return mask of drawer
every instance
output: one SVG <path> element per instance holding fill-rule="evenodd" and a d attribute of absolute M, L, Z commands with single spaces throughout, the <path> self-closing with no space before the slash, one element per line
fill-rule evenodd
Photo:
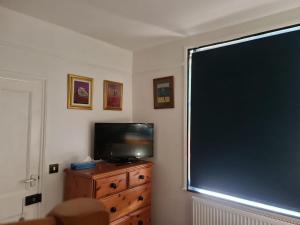
<path fill-rule="evenodd" d="M 137 186 L 142 184 L 147 183 L 151 181 L 152 172 L 152 168 L 145 168 L 130 172 L 129 173 L 129 187 L 132 187 Z"/>
<path fill-rule="evenodd" d="M 96 180 L 96 185 L 95 198 L 98 199 L 120 192 L 126 189 L 127 187 L 127 177 L 126 173 L 119 175 L 101 179 Z"/>
<path fill-rule="evenodd" d="M 124 216 L 126 217 L 123 217 L 120 219 L 114 221 L 109 224 L 111 225 L 131 225 L 131 218 L 128 216 Z"/>
<path fill-rule="evenodd" d="M 137 210 L 138 209 L 148 206 L 151 204 L 151 185 L 149 184 L 144 184 L 146 185 L 139 186 L 108 197 L 101 199 L 102 202 L 110 212 L 110 217 L 111 221 L 113 221 Z"/>
<path fill-rule="evenodd" d="M 132 225 L 151 225 L 151 216 L 150 207 L 146 207 L 133 213 L 128 216 L 130 216 L 131 224 Z"/>

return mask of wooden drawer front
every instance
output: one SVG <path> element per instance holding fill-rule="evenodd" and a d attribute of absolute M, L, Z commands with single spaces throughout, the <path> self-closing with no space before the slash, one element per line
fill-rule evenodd
<path fill-rule="evenodd" d="M 122 218 L 117 220 L 110 223 L 110 225 L 131 225 L 131 217 L 126 216 Z"/>
<path fill-rule="evenodd" d="M 131 221 L 131 225 L 151 225 L 151 216 L 150 207 L 145 207 L 147 208 L 144 208 L 131 214 L 130 215 Z"/>
<path fill-rule="evenodd" d="M 95 196 L 97 199 L 111 195 L 122 191 L 126 189 L 127 187 L 127 177 L 125 173 L 119 175 L 101 179 L 96 180 L 96 192 Z"/>
<path fill-rule="evenodd" d="M 151 201 L 151 185 L 149 184 L 148 184 L 140 186 L 122 192 L 118 194 L 101 199 L 101 200 L 106 207 L 110 212 L 110 216 L 112 222 L 113 221 L 130 213 L 137 210 L 138 209 L 150 205 Z"/>
<path fill-rule="evenodd" d="M 134 187 L 142 184 L 147 183 L 151 181 L 152 168 L 143 168 L 145 169 L 140 169 L 135 171 L 129 172 L 129 185 L 130 187 Z"/>
<path fill-rule="evenodd" d="M 64 196 L 64 200 L 66 200 L 83 197 L 88 198 L 92 198 L 93 196 L 93 184 L 92 180 L 84 177 L 76 176 L 72 174 L 68 174 L 65 178 Z"/>

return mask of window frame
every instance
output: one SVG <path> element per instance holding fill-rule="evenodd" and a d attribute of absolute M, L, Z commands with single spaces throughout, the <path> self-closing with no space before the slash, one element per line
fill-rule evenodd
<path fill-rule="evenodd" d="M 197 47 L 185 48 L 184 53 L 185 57 L 184 64 L 185 69 L 184 84 L 184 150 L 184 154 L 183 161 L 184 159 L 183 185 L 183 189 L 187 191 L 220 199 L 221 200 L 229 201 L 233 204 L 241 204 L 245 207 L 248 208 L 248 207 L 257 212 L 264 213 L 270 214 L 275 215 L 280 218 L 292 217 L 298 221 L 300 220 L 300 212 L 296 212 L 263 204 L 249 201 L 245 199 L 240 199 L 233 196 L 228 196 L 220 193 L 216 193 L 206 190 L 199 188 L 194 188 L 190 186 L 190 139 L 191 135 L 190 131 L 191 121 L 191 82 L 192 76 L 191 72 L 192 62 L 192 57 L 193 53 L 207 50 L 241 43 L 259 39 L 282 34 L 300 30 L 300 24 L 293 25 L 276 29 L 250 35 L 228 40 L 205 45 Z"/>

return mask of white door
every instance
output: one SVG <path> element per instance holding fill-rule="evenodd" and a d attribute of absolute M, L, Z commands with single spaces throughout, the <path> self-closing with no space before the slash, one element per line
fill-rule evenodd
<path fill-rule="evenodd" d="M 26 81 L 14 79 L 9 79 L 0 77 L 0 169 L 0 223 L 19 220 L 22 215 L 25 219 L 36 218 L 38 215 L 38 204 L 25 206 L 22 214 L 22 206 L 25 201 L 25 196 L 36 194 L 40 191 L 40 176 L 42 136 L 43 106 L 43 83 L 40 81 Z"/>

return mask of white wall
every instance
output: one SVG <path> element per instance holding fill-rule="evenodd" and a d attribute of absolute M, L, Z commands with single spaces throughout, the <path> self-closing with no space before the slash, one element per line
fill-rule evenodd
<path fill-rule="evenodd" d="M 47 83 L 47 92 L 46 105 L 47 109 L 45 158 L 44 179 L 44 198 L 42 212 L 45 213 L 58 202 L 62 200 L 63 180 L 62 168 L 67 167 L 70 162 L 80 159 L 88 154 L 91 149 L 92 124 L 96 121 L 131 121 L 133 116 L 133 121 L 154 122 L 156 127 L 155 146 L 155 166 L 153 190 L 153 225 L 171 224 L 176 225 L 186 225 L 191 224 L 191 211 L 190 194 L 182 190 L 183 178 L 183 130 L 184 122 L 183 118 L 184 110 L 184 47 L 193 47 L 241 36 L 300 22 L 300 12 L 296 10 L 244 24 L 232 27 L 143 50 L 134 53 L 133 79 L 132 75 L 132 53 L 63 28 L 0 7 L 0 71 L 13 71 L 25 78 L 36 78 L 45 79 Z M 66 106 L 67 90 L 67 73 L 73 73 L 89 76 L 95 78 L 94 95 L 94 111 L 74 110 L 67 110 Z M 175 75 L 175 109 L 153 110 L 152 79 L 157 77 Z M 103 79 L 119 81 L 124 82 L 124 108 L 122 112 L 102 111 L 102 83 Z M 48 163 L 60 163 L 60 174 L 48 175 Z"/>
<path fill-rule="evenodd" d="M 62 200 L 63 180 L 63 168 L 68 167 L 69 163 L 81 159 L 89 154 L 91 148 L 92 126 L 95 121 L 131 121 L 132 117 L 132 53 L 114 46 L 93 39 L 58 26 L 41 21 L 31 17 L 20 14 L 4 8 L 0 7 L 0 70 L 4 71 L 13 72 L 24 78 L 34 78 L 45 79 L 47 87 L 46 92 L 46 135 L 44 181 L 44 192 L 42 208 L 42 214 L 46 213 L 56 204 Z M 94 78 L 94 107 L 93 111 L 85 110 L 67 110 L 67 77 L 68 73 L 84 75 Z M 104 79 L 124 82 L 124 96 L 123 111 L 119 112 L 109 111 L 102 111 L 102 88 Z M 48 167 L 49 163 L 60 163 L 60 173 L 51 175 L 48 174 Z"/>
<path fill-rule="evenodd" d="M 183 161 L 184 153 L 184 91 L 185 63 L 184 56 L 186 47 L 195 47 L 203 45 L 227 40 L 276 28 L 298 23 L 300 22 L 300 10 L 298 9 L 247 23 L 192 37 L 182 40 L 134 52 L 133 63 L 133 121 L 139 121 L 154 122 L 156 127 L 155 134 L 155 156 L 153 160 L 155 164 L 154 180 L 153 187 L 153 225 L 171 224 L 174 225 L 187 225 L 191 224 L 191 193 L 182 190 L 184 165 Z M 175 109 L 167 109 L 153 110 L 153 104 L 152 79 L 156 77 L 175 75 Z"/>

